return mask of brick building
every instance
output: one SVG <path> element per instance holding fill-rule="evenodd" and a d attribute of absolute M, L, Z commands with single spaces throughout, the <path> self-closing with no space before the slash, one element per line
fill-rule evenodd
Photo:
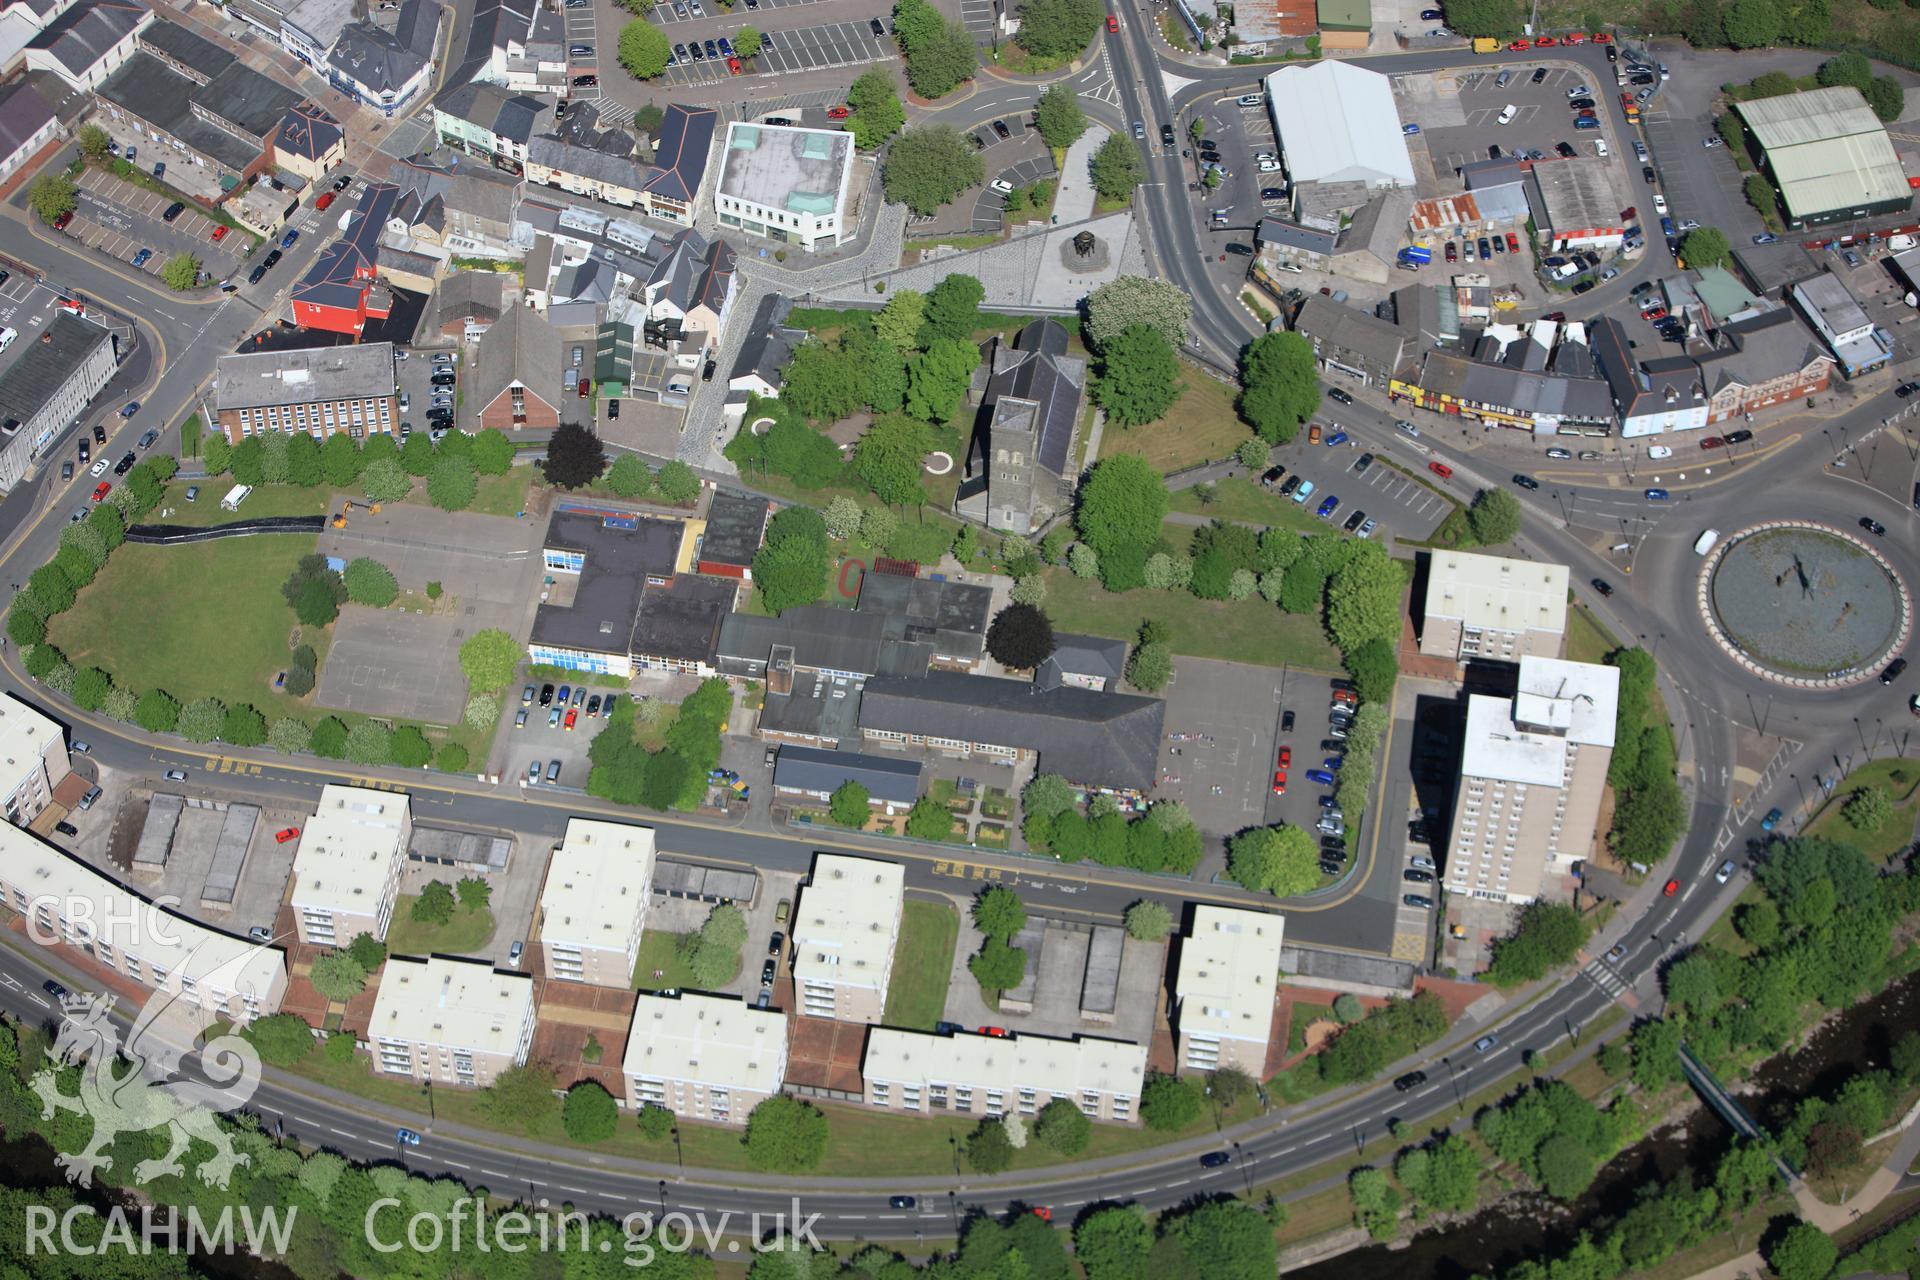
<path fill-rule="evenodd" d="M 214 398 L 218 427 L 231 443 L 262 432 L 303 432 L 322 439 L 344 430 L 356 440 L 371 434 L 393 434 L 398 420 L 393 344 L 382 342 L 363 345 L 245 353 L 221 357 L 217 367 Z"/>

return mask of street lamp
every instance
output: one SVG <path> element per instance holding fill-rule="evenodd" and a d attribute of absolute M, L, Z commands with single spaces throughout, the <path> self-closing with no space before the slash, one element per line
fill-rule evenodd
<path fill-rule="evenodd" d="M 684 1179 L 684 1158 L 681 1140 L 681 1133 L 676 1124 L 670 1131 L 675 1144 L 677 1161 L 679 1165 L 681 1178 Z"/>

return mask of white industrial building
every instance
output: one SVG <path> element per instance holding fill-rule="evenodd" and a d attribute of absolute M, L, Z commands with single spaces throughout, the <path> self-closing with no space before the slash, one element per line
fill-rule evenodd
<path fill-rule="evenodd" d="M 1280 155 L 1291 183 L 1360 181 L 1369 188 L 1414 187 L 1415 178 L 1388 76 L 1346 63 L 1324 60 L 1310 67 L 1282 67 L 1264 80 L 1268 106 L 1280 148 Z"/>

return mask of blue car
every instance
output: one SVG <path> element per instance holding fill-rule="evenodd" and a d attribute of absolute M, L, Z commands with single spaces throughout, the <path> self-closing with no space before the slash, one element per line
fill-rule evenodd
<path fill-rule="evenodd" d="M 1403 126 L 1403 136 L 1415 136 L 1421 133 L 1420 126 L 1416 123 L 1408 123 Z"/>
<path fill-rule="evenodd" d="M 420 1135 L 416 1132 L 406 1128 L 396 1129 L 396 1141 L 401 1144 L 411 1146 L 419 1146 L 422 1140 Z"/>
<path fill-rule="evenodd" d="M 1329 496 L 1319 504 L 1316 514 L 1323 519 L 1330 517 L 1340 504 L 1340 499 L 1336 496 Z"/>
<path fill-rule="evenodd" d="M 728 38 L 723 36 L 719 38 L 717 42 L 719 51 L 723 58 L 730 58 L 734 56 L 734 50 Z"/>
<path fill-rule="evenodd" d="M 1310 781 L 1322 785 L 1333 785 L 1335 780 L 1331 772 L 1324 769 L 1309 769 L 1306 776 Z"/>
<path fill-rule="evenodd" d="M 1668 499 L 1670 495 L 1666 489 L 1660 488 L 1649 488 L 1644 491 L 1645 498 L 1650 501 L 1663 501 Z"/>
<path fill-rule="evenodd" d="M 1328 448 L 1336 447 L 1349 441 L 1351 437 L 1344 430 L 1335 432 L 1327 438 L 1325 442 Z"/>
<path fill-rule="evenodd" d="M 136 254 L 132 260 L 131 265 L 136 268 L 143 267 L 153 256 L 152 249 L 142 248 Z"/>
<path fill-rule="evenodd" d="M 1323 761 L 1323 768 L 1328 771 L 1337 772 L 1342 768 L 1344 762 L 1343 757 L 1337 756 L 1328 756 Z"/>
<path fill-rule="evenodd" d="M 1763 831 L 1772 832 L 1784 816 L 1781 809 L 1774 807 L 1763 818 L 1761 825 Z"/>
<path fill-rule="evenodd" d="M 562 684 L 556 696 L 556 705 L 562 706 L 566 705 L 569 699 L 571 691 L 571 686 Z"/>
<path fill-rule="evenodd" d="M 289 230 L 282 238 L 280 242 L 280 246 L 283 250 L 291 248 L 295 244 L 299 237 L 299 230 Z"/>

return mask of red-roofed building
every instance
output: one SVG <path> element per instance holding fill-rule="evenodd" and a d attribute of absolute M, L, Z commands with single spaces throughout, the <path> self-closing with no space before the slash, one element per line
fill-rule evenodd
<path fill-rule="evenodd" d="M 344 234 L 327 247 L 291 295 L 295 322 L 301 327 L 361 336 L 369 319 L 384 319 L 392 312 L 392 292 L 376 278 L 380 236 L 399 191 L 393 184 L 370 184 L 363 189 L 358 205 Z"/>

